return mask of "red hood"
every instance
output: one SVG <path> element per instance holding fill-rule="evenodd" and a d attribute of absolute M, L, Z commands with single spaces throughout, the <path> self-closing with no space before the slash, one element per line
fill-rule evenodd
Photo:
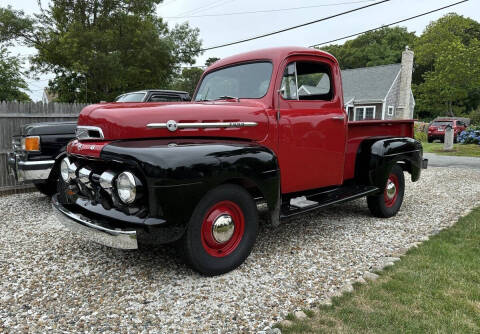
<path fill-rule="evenodd" d="M 259 141 L 265 138 L 268 132 L 268 119 L 264 104 L 257 101 L 245 100 L 239 102 L 225 101 L 190 103 L 116 103 L 92 105 L 83 109 L 78 120 L 78 125 L 101 127 L 105 140 L 144 138 L 200 136 L 242 138 Z M 203 128 L 178 129 L 172 132 L 165 128 L 147 128 L 147 124 L 154 123 L 165 123 L 171 120 L 180 123 L 205 123 L 228 122 L 256 122 L 256 126 L 249 127 Z"/>

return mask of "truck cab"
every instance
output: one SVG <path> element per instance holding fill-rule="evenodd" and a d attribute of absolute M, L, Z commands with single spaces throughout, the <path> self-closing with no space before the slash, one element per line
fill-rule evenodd
<path fill-rule="evenodd" d="M 271 224 L 277 225 L 283 220 L 333 204 L 364 197 L 373 215 L 386 218 L 394 216 L 401 207 L 404 191 L 404 172 L 409 172 L 413 181 L 419 180 L 421 168 L 426 166 L 420 143 L 413 138 L 413 120 L 348 122 L 344 106 L 340 69 L 333 55 L 314 49 L 286 47 L 254 51 L 223 59 L 210 66 L 202 76 L 191 103 L 161 105 L 89 106 L 81 112 L 77 128 L 78 136 L 67 147 L 68 156 L 61 163 L 61 184 L 53 202 L 61 222 L 88 239 L 117 248 L 138 248 L 139 243 L 163 243 L 176 242 L 192 267 L 205 275 L 223 274 L 239 266 L 249 254 L 254 244 L 258 227 L 257 200 L 267 203 Z"/>

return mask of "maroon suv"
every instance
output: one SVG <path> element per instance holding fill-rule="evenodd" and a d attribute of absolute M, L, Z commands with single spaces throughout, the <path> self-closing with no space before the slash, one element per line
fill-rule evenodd
<path fill-rule="evenodd" d="M 454 141 L 456 144 L 458 134 L 459 134 L 466 129 L 466 124 L 460 120 L 450 119 L 440 119 L 435 121 L 431 123 L 428 129 L 428 142 L 430 143 L 437 139 L 439 139 L 442 143 L 444 140 L 445 130 L 447 126 L 451 126 L 454 130 Z"/>

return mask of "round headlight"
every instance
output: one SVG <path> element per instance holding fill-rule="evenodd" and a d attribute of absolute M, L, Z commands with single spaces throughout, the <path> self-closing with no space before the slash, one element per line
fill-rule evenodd
<path fill-rule="evenodd" d="M 71 163 L 67 156 L 66 158 L 65 158 L 61 161 L 60 168 L 60 173 L 63 180 L 68 183 L 69 182 L 75 177 L 75 173 L 77 169 L 77 166 L 73 163 Z"/>
<path fill-rule="evenodd" d="M 117 193 L 121 201 L 126 204 L 130 204 L 135 201 L 136 195 L 136 185 L 135 178 L 133 174 L 129 172 L 123 172 L 117 176 L 116 183 Z"/>
<path fill-rule="evenodd" d="M 68 182 L 70 181 L 68 169 L 68 158 L 66 158 L 62 160 L 60 166 L 60 171 L 62 179 L 66 182 Z"/>

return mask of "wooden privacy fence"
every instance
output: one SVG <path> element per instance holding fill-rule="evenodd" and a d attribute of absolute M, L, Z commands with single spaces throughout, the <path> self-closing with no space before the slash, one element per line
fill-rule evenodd
<path fill-rule="evenodd" d="M 11 137 L 20 133 L 21 127 L 27 124 L 43 122 L 66 121 L 76 120 L 81 110 L 86 105 L 82 104 L 54 103 L 45 104 L 41 102 L 34 103 L 12 102 L 0 102 L 0 192 L 8 190 L 13 190 L 26 187 L 15 182 L 14 178 L 9 175 L 7 163 L 7 154 L 11 149 Z"/>

